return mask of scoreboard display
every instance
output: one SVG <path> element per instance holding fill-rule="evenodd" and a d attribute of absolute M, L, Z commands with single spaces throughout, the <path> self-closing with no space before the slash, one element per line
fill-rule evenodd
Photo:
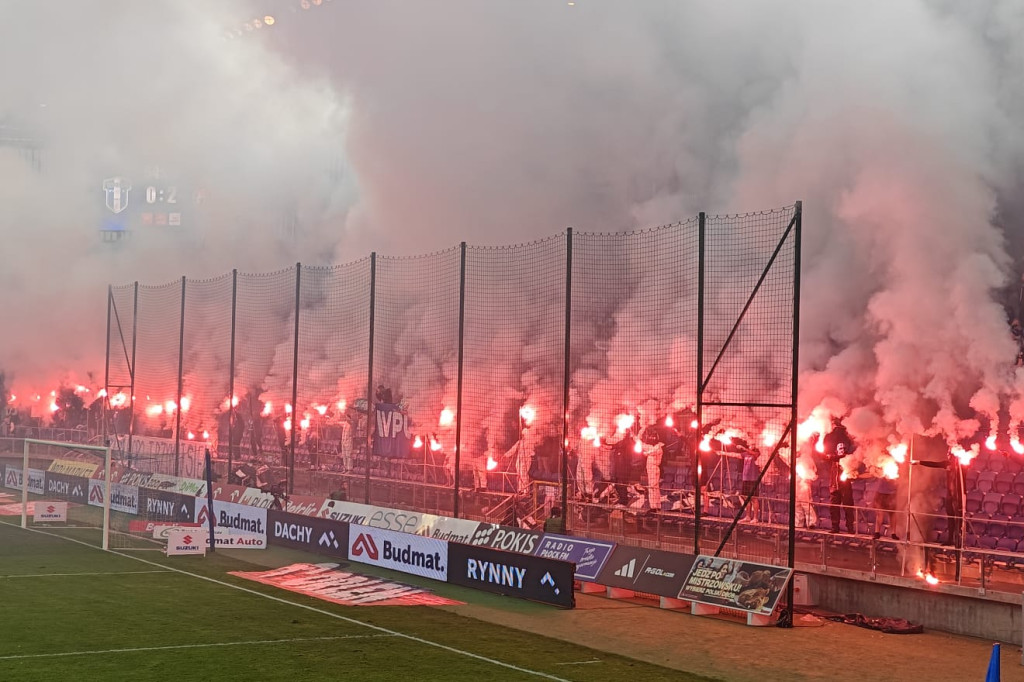
<path fill-rule="evenodd" d="M 175 231 L 194 227 L 197 217 L 197 208 L 203 201 L 203 192 L 186 187 L 164 174 L 159 167 L 151 167 L 141 173 L 132 175 L 113 175 L 104 179 L 101 186 L 104 206 L 100 229 L 108 240 L 115 240 L 128 233 L 160 230 Z"/>

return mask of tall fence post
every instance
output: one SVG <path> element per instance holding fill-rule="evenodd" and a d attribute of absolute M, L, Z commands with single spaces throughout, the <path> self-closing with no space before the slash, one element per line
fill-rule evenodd
<path fill-rule="evenodd" d="M 228 412 L 229 410 L 228 435 L 228 450 L 227 481 L 231 477 L 233 469 L 234 439 L 234 430 L 236 417 L 235 408 L 235 351 L 236 329 L 237 293 L 237 269 L 232 269 L 232 289 L 230 331 Z"/>
<path fill-rule="evenodd" d="M 370 463 L 373 444 L 372 437 L 374 425 L 373 392 L 373 372 L 374 350 L 375 320 L 376 253 L 371 251 L 370 270 L 370 298 L 369 321 L 367 395 L 367 415 L 365 439 L 365 472 L 364 503 L 370 504 Z"/>
<path fill-rule="evenodd" d="M 561 486 L 561 509 L 564 531 L 569 531 L 568 488 L 569 402 L 570 380 L 572 293 L 573 233 L 573 229 L 569 226 L 566 231 L 565 300 L 564 335 L 563 401 L 562 415 L 563 421 L 563 430 L 561 442 L 560 480 Z"/>
<path fill-rule="evenodd" d="M 467 242 L 461 242 L 460 247 L 459 313 L 458 321 L 459 327 L 456 413 L 455 452 L 453 496 L 453 517 L 460 518 L 460 497 L 461 443 L 463 382 L 464 352 L 465 304 L 466 263 L 467 253 Z"/>
<path fill-rule="evenodd" d="M 109 396 L 110 386 L 109 387 L 110 364 L 110 335 L 112 304 L 113 306 L 112 286 L 108 285 L 107 313 L 106 318 L 105 365 L 104 379 L 103 400 L 101 415 L 102 422 L 101 431 L 101 444 L 107 445 L 107 428 Z"/>
<path fill-rule="evenodd" d="M 296 263 L 295 305 L 294 324 L 292 391 L 291 402 L 292 410 L 290 420 L 290 449 L 288 483 L 288 493 L 294 493 L 294 479 L 297 433 L 299 429 L 299 410 L 297 402 L 299 343 L 301 291 L 301 263 Z"/>
<path fill-rule="evenodd" d="M 130 463 L 133 451 L 133 440 L 135 421 L 135 382 L 136 374 L 138 315 L 138 302 L 139 284 L 136 280 L 133 287 L 133 311 L 132 344 L 130 374 L 129 414 L 128 437 L 128 457 Z"/>
<path fill-rule="evenodd" d="M 794 271 L 792 335 L 791 397 L 792 403 L 791 411 L 790 446 L 790 488 L 787 559 L 787 567 L 794 569 L 796 552 L 795 534 L 796 498 L 797 489 L 796 476 L 798 403 L 799 351 L 801 280 L 802 201 L 797 201 L 795 205 L 794 244 Z M 786 626 L 791 628 L 794 623 L 794 600 L 795 596 L 794 579 L 790 578 L 787 585 L 786 600 L 789 610 L 789 620 Z"/>
<path fill-rule="evenodd" d="M 700 445 L 703 427 L 703 401 L 704 379 L 703 373 L 705 298 L 705 265 L 706 245 L 705 240 L 706 212 L 699 212 L 698 234 L 699 245 L 698 254 L 698 306 L 696 363 L 697 367 L 696 424 L 693 448 L 694 456 L 694 468 L 695 500 L 694 513 L 695 517 L 694 536 L 694 554 L 700 555 L 700 545 L 702 506 L 701 475 L 702 477 Z"/>
<path fill-rule="evenodd" d="M 175 458 L 175 476 L 180 476 L 180 453 L 181 407 L 183 388 L 183 356 L 185 321 L 186 277 L 182 275 L 181 284 L 181 296 L 179 338 L 179 353 L 177 395 L 176 399 L 175 442 L 174 448 Z"/>

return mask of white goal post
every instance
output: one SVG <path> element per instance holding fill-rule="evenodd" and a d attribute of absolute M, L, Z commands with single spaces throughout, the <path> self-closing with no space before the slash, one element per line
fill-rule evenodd
<path fill-rule="evenodd" d="M 28 528 L 28 515 L 30 484 L 30 462 L 31 458 L 53 460 L 64 459 L 63 454 L 70 452 L 89 452 L 103 458 L 103 483 L 105 491 L 102 507 L 102 549 L 109 550 L 111 496 L 110 492 L 111 462 L 111 447 L 55 441 L 50 441 L 27 438 L 24 441 L 21 478 L 21 528 Z M 51 491 L 44 489 L 41 497 L 50 496 Z"/>

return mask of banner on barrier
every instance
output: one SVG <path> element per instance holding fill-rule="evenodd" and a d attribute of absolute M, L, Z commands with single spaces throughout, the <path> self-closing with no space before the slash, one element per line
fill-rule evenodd
<path fill-rule="evenodd" d="M 575 568 L 573 563 L 452 542 L 448 547 L 448 581 L 453 584 L 568 608 L 575 607 L 573 584 Z"/>
<path fill-rule="evenodd" d="M 603 585 L 628 589 L 665 597 L 676 598 L 695 560 L 696 556 L 630 546 L 620 544 L 616 546 L 596 581 Z"/>
<path fill-rule="evenodd" d="M 138 487 L 117 483 L 111 484 L 110 503 L 111 510 L 134 515 L 138 514 L 139 491 Z M 105 480 L 98 479 L 89 479 L 88 486 L 88 505 L 103 507 L 105 502 L 106 488 Z"/>
<path fill-rule="evenodd" d="M 536 556 L 571 562 L 576 565 L 575 577 L 579 580 L 591 582 L 595 582 L 615 545 L 614 543 L 572 537 L 553 534 L 545 534 L 537 545 Z"/>
<path fill-rule="evenodd" d="M 266 538 L 267 517 L 268 509 L 214 500 L 213 506 L 214 526 L 238 531 L 255 534 Z M 196 497 L 194 521 L 205 527 L 209 521 L 210 511 L 207 501 Z"/>
<path fill-rule="evenodd" d="M 65 501 L 39 501 L 34 505 L 33 512 L 33 518 L 34 522 L 50 523 L 59 522 L 67 523 L 67 517 L 68 503 Z"/>
<path fill-rule="evenodd" d="M 147 516 L 167 521 L 192 522 L 195 517 L 195 506 L 196 498 L 166 491 L 143 488 L 139 488 L 140 499 L 139 504 L 139 509 L 144 511 Z"/>
<path fill-rule="evenodd" d="M 166 551 L 166 556 L 200 554 L 205 555 L 209 542 L 208 531 L 201 529 L 179 528 L 169 530 Z"/>
<path fill-rule="evenodd" d="M 447 581 L 448 571 L 448 543 L 440 540 L 364 526 L 352 526 L 349 530 L 348 557 L 350 560 L 391 569 L 442 581 Z"/>
<path fill-rule="evenodd" d="M 480 523 L 477 529 L 469 540 L 468 544 L 524 554 L 534 554 L 542 534 L 531 530 L 503 526 L 491 523 Z"/>
<path fill-rule="evenodd" d="M 21 490 L 24 478 L 22 468 L 6 465 L 4 475 L 4 487 Z M 35 494 L 43 494 L 44 490 L 44 485 L 45 471 L 29 468 L 28 471 L 28 492 Z"/>
<path fill-rule="evenodd" d="M 47 470 L 48 472 L 66 475 L 75 477 L 88 478 L 94 475 L 99 467 L 97 463 L 84 462 L 76 460 L 67 460 L 57 459 L 52 462 Z"/>
<path fill-rule="evenodd" d="M 78 504 L 86 504 L 88 492 L 88 478 L 58 473 L 50 469 L 45 474 L 45 490 L 47 495 L 58 495 L 63 499 Z"/>
<path fill-rule="evenodd" d="M 700 555 L 695 560 L 679 593 L 678 598 L 766 615 L 770 615 L 774 610 L 784 588 L 792 573 L 790 568 L 746 562 Z"/>
<path fill-rule="evenodd" d="M 346 523 L 274 510 L 270 510 L 267 517 L 268 523 L 268 539 L 270 544 L 284 546 L 342 558 L 348 558 L 348 551 L 350 527 Z"/>

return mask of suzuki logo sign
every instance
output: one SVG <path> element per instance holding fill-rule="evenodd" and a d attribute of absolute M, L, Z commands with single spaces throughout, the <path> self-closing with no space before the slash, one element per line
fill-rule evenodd
<path fill-rule="evenodd" d="M 365 553 L 371 560 L 378 560 L 379 556 L 378 549 L 372 537 L 365 534 L 361 533 L 354 542 L 352 548 L 352 552 L 353 556 L 361 556 Z"/>

